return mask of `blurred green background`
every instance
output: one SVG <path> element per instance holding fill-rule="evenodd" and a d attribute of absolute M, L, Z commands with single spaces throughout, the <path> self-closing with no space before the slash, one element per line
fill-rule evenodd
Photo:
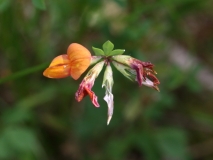
<path fill-rule="evenodd" d="M 63 0 L 0 0 L 0 160 L 162 160 L 177 160 L 200 159 L 213 160 L 213 32 L 213 0 L 207 0 Z M 92 53 L 91 46 L 100 48 L 107 39 L 113 42 L 116 49 L 126 49 L 125 54 L 130 55 L 144 61 L 151 61 L 155 66 L 160 82 L 161 93 L 145 86 L 139 87 L 137 83 L 133 83 L 127 79 L 114 68 L 114 114 L 110 125 L 106 126 L 107 114 L 107 105 L 103 99 L 105 91 L 101 86 L 103 78 L 103 72 L 98 77 L 93 88 L 99 98 L 100 108 L 95 108 L 87 97 L 80 103 L 76 102 L 74 96 L 83 76 L 77 82 L 70 78 L 60 79 L 48 79 L 41 74 L 55 56 L 65 53 L 69 44 L 75 42 L 85 45 Z"/>

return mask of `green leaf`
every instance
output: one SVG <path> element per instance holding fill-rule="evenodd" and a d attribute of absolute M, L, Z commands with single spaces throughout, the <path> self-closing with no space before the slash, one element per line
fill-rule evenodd
<path fill-rule="evenodd" d="M 96 56 L 97 54 L 97 56 L 100 55 L 105 55 L 103 50 L 102 50 L 98 48 L 92 47 L 93 50 Z"/>
<path fill-rule="evenodd" d="M 46 8 L 44 0 L 32 0 L 33 5 L 37 8 L 43 10 L 47 9 Z"/>
<path fill-rule="evenodd" d="M 110 56 L 118 55 L 122 55 L 125 51 L 124 49 L 115 49 L 117 50 L 113 50 L 109 55 Z"/>
<path fill-rule="evenodd" d="M 108 55 L 106 56 L 110 55 L 110 54 L 114 47 L 114 46 L 113 42 L 112 44 L 109 40 L 107 41 L 103 44 L 103 48 L 105 55 Z"/>

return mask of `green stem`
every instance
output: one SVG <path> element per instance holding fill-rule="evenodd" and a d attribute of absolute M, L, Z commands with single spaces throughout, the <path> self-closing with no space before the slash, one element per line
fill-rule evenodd
<path fill-rule="evenodd" d="M 0 79 L 0 84 L 5 83 L 5 82 L 20 78 L 29 74 L 36 72 L 45 68 L 45 66 L 46 68 L 48 64 L 46 63 L 42 63 L 44 64 L 41 64 L 37 66 L 32 67 L 24 70 L 19 71 L 8 76 L 1 78 Z"/>

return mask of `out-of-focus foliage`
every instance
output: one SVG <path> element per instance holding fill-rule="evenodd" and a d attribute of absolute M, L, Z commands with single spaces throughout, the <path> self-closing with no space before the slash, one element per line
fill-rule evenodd
<path fill-rule="evenodd" d="M 43 10 L 46 9 L 44 0 L 32 0 L 33 5 L 39 9 Z"/>
<path fill-rule="evenodd" d="M 76 0 L 0 0 L 0 133 L 0 159 L 35 160 L 46 159 L 56 160 L 60 159 L 123 160 L 148 160 L 169 159 L 173 160 L 204 159 L 213 159 L 213 96 L 212 92 L 213 62 L 213 0 Z M 99 48 L 107 40 L 113 41 L 116 49 L 121 48 L 126 50 L 125 54 L 130 55 L 143 61 L 150 61 L 154 64 L 160 81 L 160 93 L 143 86 L 139 88 L 137 84 L 130 81 L 113 68 L 114 80 L 114 85 L 113 89 L 115 106 L 113 118 L 109 126 L 106 125 L 107 111 L 107 106 L 103 99 L 104 95 L 104 90 L 101 86 L 103 74 L 99 76 L 95 83 L 94 90 L 99 97 L 100 108 L 94 108 L 88 97 L 79 103 L 73 98 L 80 82 L 69 78 L 57 80 L 44 78 L 42 74 L 43 70 L 52 59 L 58 55 L 66 53 L 67 46 L 74 41 L 85 46 L 92 52 L 92 45 Z"/>

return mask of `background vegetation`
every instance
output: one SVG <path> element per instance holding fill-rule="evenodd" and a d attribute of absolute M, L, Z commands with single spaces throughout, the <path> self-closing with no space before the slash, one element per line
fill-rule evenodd
<path fill-rule="evenodd" d="M 71 160 L 81 160 L 85 159 L 92 160 L 173 160 L 204 159 L 209 160 L 213 159 L 213 54 L 213 0 L 74 0 L 70 1 L 66 0 L 0 0 L 0 159 L 5 160 Z M 144 86 L 139 88 L 137 83 L 132 83 L 114 68 L 114 86 L 113 91 L 115 98 L 115 106 L 113 118 L 109 126 L 106 125 L 107 113 L 107 106 L 103 99 L 105 90 L 101 88 L 103 73 L 98 78 L 95 83 L 94 90 L 98 96 L 101 107 L 98 109 L 93 106 L 88 97 L 79 103 L 73 98 L 82 78 L 76 82 L 70 78 L 55 80 L 44 77 L 42 73 L 54 57 L 60 54 L 64 54 L 69 44 L 73 42 L 81 43 L 91 51 L 92 46 L 100 48 L 107 39 L 115 43 L 115 48 L 125 49 L 127 54 L 142 60 L 154 62 L 160 83 L 160 93 Z"/>

